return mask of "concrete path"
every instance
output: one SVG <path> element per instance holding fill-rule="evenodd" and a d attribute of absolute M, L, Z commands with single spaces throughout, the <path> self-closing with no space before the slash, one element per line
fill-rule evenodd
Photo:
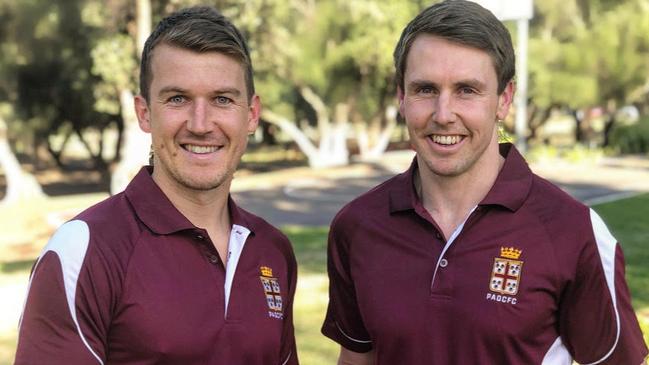
<path fill-rule="evenodd" d="M 301 225 L 326 226 L 342 206 L 354 198 L 394 175 L 407 169 L 413 157 L 413 151 L 399 151 L 389 153 L 377 163 L 369 164 L 355 164 L 349 167 L 314 170 L 306 168 L 298 168 L 277 172 L 237 177 L 233 184 L 234 197 L 240 205 L 261 216 L 276 225 Z M 622 158 L 604 158 L 596 162 L 589 161 L 575 164 L 559 160 L 549 161 L 531 165 L 533 171 L 555 183 L 577 199 L 589 205 L 618 199 L 649 191 L 649 158 L 631 157 Z"/>

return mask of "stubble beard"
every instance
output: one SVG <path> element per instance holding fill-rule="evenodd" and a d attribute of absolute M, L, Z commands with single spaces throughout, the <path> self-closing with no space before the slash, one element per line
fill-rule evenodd
<path fill-rule="evenodd" d="M 213 175 L 206 175 L 192 176 L 192 174 L 183 173 L 181 169 L 177 168 L 173 168 L 172 163 L 168 163 L 162 159 L 158 159 L 159 168 L 164 169 L 173 182 L 178 186 L 184 190 L 204 192 L 214 190 L 231 181 L 240 160 L 241 156 L 235 161 L 221 171 Z M 208 169 L 208 167 L 192 167 L 198 169 Z"/>
<path fill-rule="evenodd" d="M 194 179 L 188 176 L 184 176 L 175 171 L 174 170 L 171 174 L 173 178 L 179 185 L 188 190 L 201 191 L 208 191 L 216 189 L 222 185 L 227 181 L 230 180 L 234 172 L 232 168 L 222 173 L 210 178 L 205 181 L 199 181 L 198 179 Z"/>

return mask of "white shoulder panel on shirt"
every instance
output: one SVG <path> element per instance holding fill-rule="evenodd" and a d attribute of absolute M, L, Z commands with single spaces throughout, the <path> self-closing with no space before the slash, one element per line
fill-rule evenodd
<path fill-rule="evenodd" d="M 610 232 L 601 217 L 592 209 L 590 209 L 590 214 L 593 231 L 595 237 L 600 258 L 608 289 L 611 296 L 615 314 L 616 328 L 616 335 L 615 340 L 610 350 L 600 359 L 587 365 L 593 365 L 601 363 L 605 360 L 612 354 L 616 347 L 620 336 L 620 320 L 617 305 L 615 285 L 615 260 L 617 241 Z"/>
<path fill-rule="evenodd" d="M 596 240 L 597 247 L 608 288 L 614 307 L 617 332 L 615 341 L 610 350 L 600 359 L 587 365 L 599 364 L 608 358 L 614 350 L 618 342 L 620 331 L 620 327 L 619 314 L 617 310 L 616 296 L 614 284 L 615 264 L 615 257 L 617 241 L 612 235 L 601 218 L 594 210 L 590 209 L 590 215 L 594 236 Z M 563 364 L 570 365 L 572 362 L 571 356 L 559 336 L 548 351 L 541 364 L 554 365 Z"/>
<path fill-rule="evenodd" d="M 90 239 L 89 234 L 89 227 L 84 221 L 78 220 L 72 220 L 62 225 L 52 236 L 43 250 L 37 261 L 33 271 L 35 274 L 41 259 L 49 252 L 54 252 L 58 256 L 61 266 L 67 303 L 72 318 L 82 341 L 95 358 L 103 365 L 103 362 L 90 346 L 84 336 L 80 328 L 77 317 L 75 306 L 76 291 L 78 280 L 82 265 L 86 255 Z M 30 277 L 29 287 L 31 287 L 31 283 L 34 278 Z"/>
<path fill-rule="evenodd" d="M 563 343 L 561 337 L 557 337 L 557 338 L 548 351 L 544 357 L 542 361 L 541 365 L 572 365 L 572 358 L 569 352 Z"/>

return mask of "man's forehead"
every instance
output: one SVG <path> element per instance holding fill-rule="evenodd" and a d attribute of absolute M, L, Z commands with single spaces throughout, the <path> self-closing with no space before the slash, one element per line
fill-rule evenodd
<path fill-rule="evenodd" d="M 210 71 L 206 74 L 213 75 L 220 75 L 230 78 L 245 78 L 245 69 L 243 64 L 236 58 L 226 53 L 217 51 L 198 52 L 187 48 L 178 47 L 171 45 L 161 45 L 153 50 L 151 61 L 151 71 L 154 73 L 163 69 L 184 68 L 191 68 L 186 72 L 175 75 L 181 78 L 190 76 L 194 73 L 205 71 Z M 234 69 L 238 70 L 235 73 Z"/>
<path fill-rule="evenodd" d="M 414 39 L 407 56 L 405 67 L 405 74 L 412 74 L 414 66 L 416 65 L 416 72 L 434 71 L 434 66 L 439 66 L 445 64 L 449 64 L 454 72 L 460 74 L 463 72 L 472 73 L 478 70 L 492 70 L 496 77 L 496 73 L 495 62 L 489 53 L 485 50 L 455 40 L 428 34 L 423 34 Z"/>
<path fill-rule="evenodd" d="M 244 66 L 244 61 L 239 57 L 238 57 L 224 49 L 202 50 L 198 50 L 187 47 L 169 42 L 161 42 L 152 49 L 150 54 L 151 60 L 160 59 L 160 57 L 154 57 L 159 54 L 176 53 L 184 53 L 196 55 L 216 55 L 223 56 L 238 64 L 243 68 Z"/>

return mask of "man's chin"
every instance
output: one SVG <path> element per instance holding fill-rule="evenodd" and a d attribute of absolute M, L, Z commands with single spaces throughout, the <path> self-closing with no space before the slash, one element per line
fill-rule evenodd
<path fill-rule="evenodd" d="M 185 188 L 189 190 L 200 191 L 209 191 L 214 190 L 228 183 L 231 179 L 231 175 L 225 174 L 226 175 L 194 177 L 190 176 L 177 176 L 176 178 L 177 182 Z"/>

